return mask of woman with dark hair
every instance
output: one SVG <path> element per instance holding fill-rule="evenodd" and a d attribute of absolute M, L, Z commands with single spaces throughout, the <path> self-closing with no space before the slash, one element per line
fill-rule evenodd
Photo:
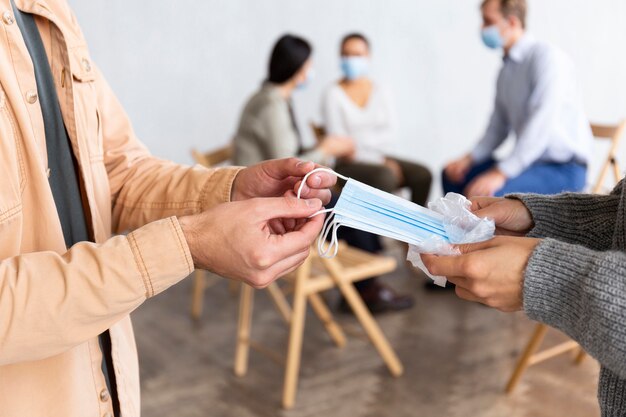
<path fill-rule="evenodd" d="M 260 90 L 249 99 L 241 116 L 237 133 L 234 140 L 234 162 L 238 165 L 251 165 L 264 160 L 295 156 L 318 163 L 327 164 L 334 158 L 346 157 L 354 151 L 353 141 L 347 137 L 329 136 L 320 141 L 316 147 L 309 149 L 304 148 L 294 115 L 291 97 L 294 91 L 305 86 L 310 78 L 312 70 L 311 56 L 312 47 L 306 40 L 292 35 L 284 35 L 274 45 L 269 62 L 268 75 Z"/>
<path fill-rule="evenodd" d="M 342 79 L 332 85 L 326 92 L 323 104 L 324 125 L 327 133 L 337 135 L 348 136 L 355 141 L 356 150 L 351 157 L 338 161 L 335 168 L 338 172 L 388 192 L 392 192 L 402 187 L 408 187 L 411 192 L 411 199 L 414 203 L 425 205 L 429 193 L 432 177 L 428 169 L 420 164 L 388 156 L 389 145 L 395 140 L 396 115 L 388 91 L 380 84 L 369 77 L 370 57 L 370 43 L 366 37 L 359 33 L 352 33 L 342 39 L 340 48 Z"/>

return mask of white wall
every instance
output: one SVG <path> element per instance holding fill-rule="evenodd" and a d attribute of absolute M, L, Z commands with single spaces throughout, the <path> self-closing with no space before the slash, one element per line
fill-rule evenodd
<path fill-rule="evenodd" d="M 479 39 L 478 0 L 178 0 L 70 0 L 89 43 L 92 55 L 126 107 L 140 137 L 156 155 L 189 164 L 189 148 L 210 149 L 226 143 L 234 132 L 242 105 L 264 77 L 269 51 L 276 38 L 287 31 L 302 35 L 314 43 L 316 79 L 309 89 L 298 93 L 296 104 L 303 132 L 309 119 L 318 119 L 320 95 L 326 85 L 338 77 L 337 49 L 340 37 L 348 31 L 363 31 L 373 42 L 374 75 L 388 85 L 395 94 L 400 121 L 397 155 L 426 163 L 437 173 L 445 161 L 467 150 L 484 129 L 491 106 L 495 79 L 500 60 L 498 54 L 483 47 Z M 593 121 L 613 122 L 626 116 L 626 2 L 622 0 L 530 0 L 529 26 L 535 36 L 553 42 L 566 50 L 576 63 L 589 117 Z M 596 161 L 606 148 L 598 147 Z"/>

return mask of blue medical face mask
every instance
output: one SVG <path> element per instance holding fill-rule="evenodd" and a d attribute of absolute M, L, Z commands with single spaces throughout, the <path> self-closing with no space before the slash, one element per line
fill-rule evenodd
<path fill-rule="evenodd" d="M 498 49 L 504 47 L 504 41 L 496 24 L 483 28 L 481 32 L 481 37 L 483 42 L 488 48 L 493 49 Z"/>
<path fill-rule="evenodd" d="M 337 202 L 334 209 L 324 210 L 320 212 L 331 212 L 324 224 L 318 243 L 318 251 L 322 257 L 332 257 L 336 255 L 338 248 L 337 229 L 342 226 L 349 227 L 384 236 L 411 244 L 418 245 L 431 240 L 436 239 L 442 242 L 450 242 L 444 226 L 444 216 L 403 199 L 395 195 L 384 192 L 360 182 L 337 174 L 347 181 Z M 313 171 L 325 170 L 331 172 L 331 170 L 321 168 Z M 326 245 L 327 238 L 330 238 L 330 243 Z"/>
<path fill-rule="evenodd" d="M 296 84 L 296 89 L 299 90 L 303 90 L 307 88 L 314 79 L 315 77 L 315 72 L 313 68 L 309 68 L 307 72 L 304 80 Z"/>
<path fill-rule="evenodd" d="M 341 70 L 343 74 L 346 79 L 351 80 L 357 79 L 369 75 L 369 58 L 361 56 L 352 56 L 350 57 L 342 57 L 341 62 Z"/>

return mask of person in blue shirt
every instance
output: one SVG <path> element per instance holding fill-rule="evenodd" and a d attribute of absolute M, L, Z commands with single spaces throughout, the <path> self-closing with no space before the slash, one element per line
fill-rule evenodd
<path fill-rule="evenodd" d="M 498 76 L 494 109 L 485 134 L 471 152 L 447 165 L 442 176 L 444 192 L 458 192 L 468 197 L 485 196 L 502 196 L 511 192 L 530 192 L 544 194 L 552 194 L 568 191 L 582 191 L 586 181 L 587 164 L 591 149 L 593 137 L 584 110 L 572 63 L 562 51 L 549 44 L 535 40 L 525 29 L 527 5 L 525 0 L 484 0 L 481 6 L 483 20 L 482 39 L 487 47 L 503 51 L 503 64 Z M 511 154 L 498 161 L 494 157 L 494 152 L 511 133 L 515 135 L 515 144 Z"/>

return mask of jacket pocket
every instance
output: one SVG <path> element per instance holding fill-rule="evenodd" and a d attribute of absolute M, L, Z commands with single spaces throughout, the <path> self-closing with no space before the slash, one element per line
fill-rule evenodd
<path fill-rule="evenodd" d="M 80 46 L 71 49 L 69 55 L 72 80 L 72 85 L 75 103 L 74 107 L 76 112 L 75 116 L 78 130 L 79 138 L 85 142 L 89 153 L 89 158 L 91 162 L 95 162 L 102 161 L 103 155 L 103 151 L 102 134 L 100 126 L 100 117 L 98 111 L 97 93 L 95 85 L 96 75 L 96 71 L 93 65 L 86 46 Z"/>
<path fill-rule="evenodd" d="M 9 104 L 2 86 L 0 86 L 0 225 L 9 220 L 21 212 L 21 195 L 25 187 L 26 180 L 21 137 L 13 112 Z"/>

